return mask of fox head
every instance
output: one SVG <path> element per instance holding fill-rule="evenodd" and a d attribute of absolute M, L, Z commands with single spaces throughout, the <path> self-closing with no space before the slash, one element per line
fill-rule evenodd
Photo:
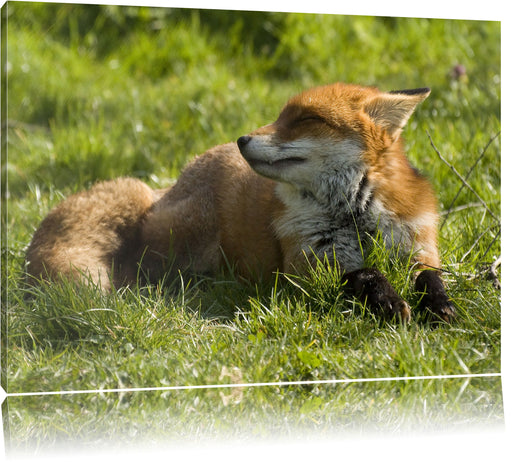
<path fill-rule="evenodd" d="M 366 170 L 369 165 L 381 162 L 378 158 L 400 141 L 400 133 L 417 105 L 429 95 L 430 89 L 426 88 L 389 92 L 382 92 L 375 88 L 338 83 L 331 85 L 314 88 L 291 98 L 284 107 L 276 121 L 238 139 L 238 144 L 241 154 L 256 172 L 277 181 L 308 189 L 312 188 L 318 174 L 343 174 L 355 170 Z"/>

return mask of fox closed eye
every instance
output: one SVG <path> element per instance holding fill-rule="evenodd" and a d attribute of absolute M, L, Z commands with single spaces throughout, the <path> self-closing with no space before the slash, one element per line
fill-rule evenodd
<path fill-rule="evenodd" d="M 313 114 L 305 115 L 297 117 L 292 123 L 295 125 L 321 125 L 326 126 L 332 129 L 336 130 L 340 128 L 340 125 L 336 122 L 322 116 Z"/>
<path fill-rule="evenodd" d="M 315 122 L 320 123 L 326 123 L 325 119 L 319 116 L 315 115 L 306 115 L 298 117 L 295 121 L 296 124 L 302 123 Z"/>

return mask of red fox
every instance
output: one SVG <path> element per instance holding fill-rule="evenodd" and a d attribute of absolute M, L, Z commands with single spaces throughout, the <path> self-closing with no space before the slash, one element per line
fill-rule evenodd
<path fill-rule="evenodd" d="M 79 280 L 92 280 L 104 289 L 136 283 L 142 273 L 153 283 L 168 273 L 187 270 L 199 274 L 216 274 L 227 261 L 242 278 L 272 277 L 276 271 L 299 274 L 314 262 L 313 255 L 336 261 L 344 271 L 345 290 L 365 301 L 370 308 L 386 316 L 409 320 L 410 308 L 377 268 L 365 268 L 362 247 L 379 229 L 386 244 L 398 243 L 404 253 L 414 255 L 415 267 L 422 270 L 415 280 L 415 289 L 423 294 L 420 305 L 438 319 L 450 322 L 456 313 L 440 278 L 437 239 L 437 203 L 429 182 L 411 167 L 403 151 L 401 131 L 417 105 L 429 95 L 429 88 L 381 93 L 377 88 L 338 83 L 308 90 L 290 99 L 275 122 L 239 138 L 236 142 L 212 148 L 191 163 L 172 187 L 162 190 L 153 190 L 139 180 L 127 178 L 98 183 L 89 190 L 69 197 L 49 213 L 35 233 L 27 253 L 27 272 L 35 279 L 52 279 L 60 275 Z"/>

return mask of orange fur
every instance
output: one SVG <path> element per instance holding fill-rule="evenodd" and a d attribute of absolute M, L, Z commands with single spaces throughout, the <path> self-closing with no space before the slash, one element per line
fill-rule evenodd
<path fill-rule="evenodd" d="M 71 196 L 52 210 L 35 233 L 26 255 L 28 273 L 34 278 L 55 278 L 63 276 L 86 281 L 90 277 L 106 290 L 110 289 L 110 279 L 114 268 L 113 283 L 117 286 L 135 282 L 137 270 L 135 261 L 130 257 L 133 248 L 139 246 L 140 234 L 140 219 L 151 206 L 154 200 L 154 194 L 148 186 L 138 180 L 127 178 L 123 178 L 108 182 L 99 183 L 88 190 Z"/>
<path fill-rule="evenodd" d="M 328 170 L 353 165 L 363 172 L 359 186 L 348 169 L 343 179 L 346 183 L 335 200 L 345 207 L 341 196 L 353 193 L 366 194 L 391 224 L 401 228 L 417 251 L 421 263 L 438 267 L 436 201 L 428 182 L 411 168 L 403 153 L 400 131 L 417 104 L 427 96 L 428 92 L 383 93 L 376 89 L 342 84 L 336 84 L 309 90 L 291 98 L 276 121 L 239 140 L 240 149 L 233 143 L 211 149 L 191 163 L 174 186 L 165 190 L 153 191 L 138 180 L 123 179 L 100 183 L 88 191 L 70 197 L 52 211 L 37 230 L 27 253 L 27 270 L 35 278 L 52 278 L 59 274 L 77 278 L 80 271 L 86 272 L 104 288 L 108 288 L 110 276 L 115 286 L 135 282 L 140 260 L 142 271 L 154 282 L 168 271 L 187 270 L 199 273 L 217 273 L 227 260 L 243 278 L 269 277 L 274 271 L 299 271 L 304 265 L 304 255 L 311 243 L 329 241 L 330 223 L 339 219 L 328 215 L 331 206 L 323 196 L 322 176 L 317 177 L 325 159 L 325 171 L 320 172 L 329 184 Z M 346 249 L 347 260 L 340 259 L 340 265 L 357 269 L 360 256 L 350 254 L 357 245 Z M 319 227 L 323 222 L 325 237 L 314 235 L 315 213 L 319 214 Z M 344 246 L 337 234 L 333 245 Z M 352 231 L 348 222 L 346 234 L 353 240 Z M 363 191 L 362 181 L 367 181 L 371 188 Z M 301 225 L 302 204 L 306 207 Z M 310 150 L 318 145 L 319 155 Z M 251 147 L 257 141 L 263 148 Z M 314 200 L 322 205 L 315 209 Z"/>

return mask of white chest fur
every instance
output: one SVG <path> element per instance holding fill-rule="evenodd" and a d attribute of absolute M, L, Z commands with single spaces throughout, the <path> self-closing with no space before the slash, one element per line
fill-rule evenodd
<path fill-rule="evenodd" d="M 381 232 L 386 246 L 399 245 L 404 252 L 409 252 L 414 243 L 414 230 L 385 208 L 379 200 L 373 197 L 373 188 L 368 182 L 364 171 L 343 171 L 344 175 L 329 176 L 323 183 L 322 188 L 316 188 L 315 193 L 298 189 L 284 182 L 277 186 L 277 194 L 286 206 L 285 213 L 273 224 L 278 238 L 292 238 L 298 240 L 297 247 L 307 254 L 313 252 L 320 258 L 327 256 L 331 261 L 335 258 L 346 271 L 352 271 L 363 267 L 365 247 L 368 241 L 368 235 L 375 235 L 378 228 Z"/>

